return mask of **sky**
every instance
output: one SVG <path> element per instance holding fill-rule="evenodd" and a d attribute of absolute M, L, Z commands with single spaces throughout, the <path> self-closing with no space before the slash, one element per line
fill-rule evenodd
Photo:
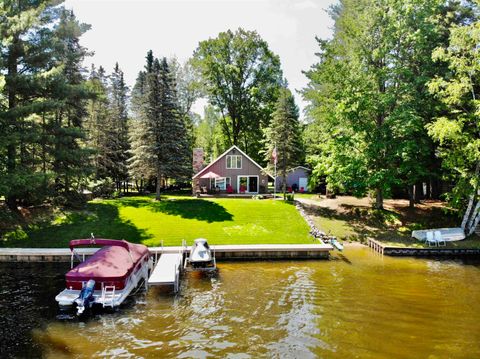
<path fill-rule="evenodd" d="M 144 67 L 147 50 L 152 49 L 155 56 L 176 57 L 182 62 L 191 57 L 199 42 L 217 36 L 220 32 L 241 27 L 247 30 L 256 30 L 269 45 L 270 49 L 280 57 L 284 77 L 287 79 L 302 113 L 305 105 L 297 91 L 306 86 L 307 80 L 301 71 L 308 70 L 316 61 L 317 43 L 314 37 L 329 38 L 332 33 L 333 22 L 327 12 L 328 8 L 337 1 L 329 0 L 165 0 L 66 0 L 65 7 L 73 10 L 79 20 L 93 27 L 81 37 L 81 44 L 95 53 L 84 62 L 89 67 L 92 63 L 97 66 L 101 65 L 110 73 L 116 61 L 124 72 L 127 83 L 132 88 L 139 71 Z M 199 100 L 194 106 L 193 110 L 201 115 L 207 100 Z"/>

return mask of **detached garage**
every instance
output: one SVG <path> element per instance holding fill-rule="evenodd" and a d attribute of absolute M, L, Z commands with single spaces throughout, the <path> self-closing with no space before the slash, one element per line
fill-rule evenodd
<path fill-rule="evenodd" d="M 305 192 L 309 190 L 308 185 L 308 181 L 311 170 L 308 168 L 302 166 L 298 166 L 288 170 L 288 173 L 286 179 L 286 183 L 287 187 L 296 192 Z M 277 190 L 281 190 L 283 183 L 282 184 L 283 178 L 281 177 L 277 177 L 276 186 L 277 186 Z"/>

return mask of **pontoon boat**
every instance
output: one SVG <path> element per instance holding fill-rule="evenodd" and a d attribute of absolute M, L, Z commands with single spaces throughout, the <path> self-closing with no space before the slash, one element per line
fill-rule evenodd
<path fill-rule="evenodd" d="M 106 307 L 118 307 L 127 297 L 143 280 L 146 286 L 149 271 L 152 265 L 148 248 L 143 245 L 130 243 L 124 240 L 99 239 L 91 238 L 70 241 L 70 249 L 72 253 L 71 269 L 66 275 L 66 288 L 55 297 L 61 308 L 69 307 L 76 305 L 78 315 L 82 314 L 85 310 L 96 304 Z M 103 246 L 90 257 L 73 268 L 73 257 L 80 258 L 74 250 L 80 246 Z"/>

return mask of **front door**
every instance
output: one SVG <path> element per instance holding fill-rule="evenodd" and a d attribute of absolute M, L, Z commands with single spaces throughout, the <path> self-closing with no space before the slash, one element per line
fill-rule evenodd
<path fill-rule="evenodd" d="M 258 177 L 254 176 L 239 176 L 238 179 L 238 193 L 257 193 L 258 191 Z"/>
<path fill-rule="evenodd" d="M 249 177 L 249 182 L 248 191 L 251 192 L 258 192 L 258 178 L 256 177 Z"/>

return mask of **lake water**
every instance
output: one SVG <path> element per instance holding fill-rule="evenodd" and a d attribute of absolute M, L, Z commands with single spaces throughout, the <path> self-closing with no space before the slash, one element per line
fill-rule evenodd
<path fill-rule="evenodd" d="M 293 358 L 448 358 L 480 358 L 480 260 L 463 261 L 381 257 L 365 248 L 347 248 L 343 254 L 335 254 L 329 261 L 284 261 L 219 263 L 219 276 L 211 277 L 190 273 L 183 280 L 180 295 L 173 296 L 153 290 L 138 294 L 117 312 L 97 315 L 84 322 L 59 315 L 54 297 L 63 288 L 63 275 L 69 266 L 62 264 L 0 264 L 0 331 L 0 357 L 44 357 L 48 358 L 97 357 L 255 358 L 264 357 Z"/>

